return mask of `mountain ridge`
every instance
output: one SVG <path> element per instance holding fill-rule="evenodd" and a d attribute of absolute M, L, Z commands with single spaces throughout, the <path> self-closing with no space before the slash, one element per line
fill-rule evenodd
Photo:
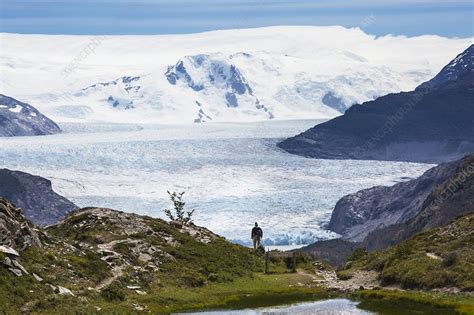
<path fill-rule="evenodd" d="M 61 132 L 61 130 L 57 124 L 42 114 L 35 108 L 29 104 L 17 100 L 11 97 L 1 94 L 0 95 L 0 137 L 27 136 L 49 135 Z"/>
<path fill-rule="evenodd" d="M 296 136 L 278 143 L 279 147 L 290 153 L 313 158 L 336 159 L 359 159 L 404 161 L 428 163 L 436 163 L 458 159 L 474 150 L 474 108 L 472 100 L 474 96 L 474 72 L 468 67 L 464 67 L 453 80 L 445 80 L 438 85 L 427 83 L 433 87 L 429 89 L 425 87 L 419 90 L 386 95 L 360 105 L 354 105 L 342 116 L 316 126 Z M 472 55 L 474 51 L 471 46 L 463 52 Z"/>
<path fill-rule="evenodd" d="M 52 184 L 50 180 L 23 172 L 6 169 L 0 169 L 0 195 L 8 199 L 22 209 L 25 216 L 37 225 L 46 225 L 53 224 L 64 218 L 66 214 L 77 208 L 75 204 L 53 191 Z"/>
<path fill-rule="evenodd" d="M 187 123 L 215 121 L 251 122 L 272 119 L 332 118 L 339 115 L 351 106 L 389 93 L 410 90 L 434 74 L 436 70 L 448 61 L 448 57 L 467 43 L 470 39 L 452 39 L 428 36 L 412 37 L 375 37 L 361 30 L 338 27 L 283 26 L 279 27 L 217 31 L 199 34 L 143 36 L 61 36 L 0 34 L 7 44 L 2 52 L 0 68 L 4 76 L 0 82 L 0 88 L 6 93 L 38 105 L 40 110 L 56 121 L 65 122 L 103 121 L 108 122 L 158 123 L 162 122 Z M 253 98 L 249 93 L 239 94 L 240 89 L 213 85 L 210 79 L 198 82 L 205 88 L 197 91 L 186 84 L 171 84 L 166 75 L 168 69 L 194 58 L 204 60 L 203 66 L 187 64 L 186 69 L 194 79 L 205 79 L 212 68 L 235 66 L 252 92 Z M 128 77 L 141 77 L 129 90 L 118 86 L 101 86 L 100 84 Z M 95 46 L 94 52 L 79 62 L 74 62 L 87 45 Z M 95 85 L 100 88 L 93 92 L 84 93 L 83 88 Z M 31 75 L 26 75 L 24 70 L 27 66 Z M 44 78 L 39 86 L 36 78 Z"/>

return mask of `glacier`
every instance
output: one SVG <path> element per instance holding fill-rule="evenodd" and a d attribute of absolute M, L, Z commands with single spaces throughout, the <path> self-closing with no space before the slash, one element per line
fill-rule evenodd
<path fill-rule="evenodd" d="M 338 116 L 353 104 L 371 100 L 387 93 L 411 90 L 434 75 L 450 58 L 466 48 L 473 38 L 447 38 L 431 35 L 412 37 L 390 35 L 375 37 L 358 28 L 303 26 L 280 26 L 249 29 L 225 30 L 194 34 L 173 35 L 119 36 L 30 35 L 0 33 L 0 92 L 31 104 L 56 122 L 165 123 L 247 122 L 267 120 L 308 119 L 326 119 Z"/>
<path fill-rule="evenodd" d="M 163 209 L 171 206 L 166 191 L 186 191 L 185 198 L 188 207 L 195 208 L 195 222 L 238 243 L 249 244 L 250 230 L 256 220 L 263 227 L 265 243 L 269 245 L 290 245 L 305 244 L 338 236 L 325 229 L 335 203 L 343 195 L 376 185 L 388 185 L 416 177 L 433 165 L 400 162 L 319 160 L 305 158 L 289 154 L 276 147 L 277 141 L 307 129 L 322 120 L 304 120 L 282 121 L 275 120 L 249 123 L 165 124 L 61 123 L 62 134 L 34 137 L 0 138 L 0 167 L 24 171 L 51 179 L 54 190 L 81 206 L 101 206 L 163 218 Z"/>

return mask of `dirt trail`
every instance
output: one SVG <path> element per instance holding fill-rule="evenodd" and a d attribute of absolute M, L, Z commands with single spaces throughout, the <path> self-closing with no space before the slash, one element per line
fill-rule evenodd
<path fill-rule="evenodd" d="M 353 291 L 358 290 L 362 287 L 365 289 L 370 289 L 381 286 L 380 285 L 377 279 L 377 272 L 373 271 L 356 271 L 350 279 L 346 280 L 342 280 L 338 278 L 335 271 L 316 270 L 316 275 L 322 276 L 323 280 L 318 281 L 325 286 L 330 289 L 335 289 L 343 291 Z"/>

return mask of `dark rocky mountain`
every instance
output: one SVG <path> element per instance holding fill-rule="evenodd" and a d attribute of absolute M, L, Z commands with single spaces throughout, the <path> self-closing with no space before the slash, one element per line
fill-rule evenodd
<path fill-rule="evenodd" d="M 347 257 L 351 255 L 354 250 L 362 246 L 362 244 L 360 243 L 348 241 L 341 239 L 332 239 L 317 242 L 299 249 L 297 251 L 306 253 L 316 257 L 328 263 L 333 266 L 338 267 L 342 266 L 346 261 Z"/>
<path fill-rule="evenodd" d="M 51 120 L 42 114 L 32 106 L 28 104 L 7 96 L 0 94 L 0 137 L 25 136 L 47 135 L 61 132 L 59 126 Z"/>
<path fill-rule="evenodd" d="M 424 200 L 420 210 L 415 213 L 412 217 L 402 223 L 388 225 L 383 228 L 377 229 L 368 234 L 363 242 L 363 246 L 370 250 L 386 248 L 402 241 L 410 238 L 419 232 L 423 232 L 433 228 L 444 226 L 457 217 L 474 212 L 474 154 L 472 154 L 455 163 L 455 169 L 450 176 L 437 185 Z"/>
<path fill-rule="evenodd" d="M 382 228 L 388 225 L 405 222 L 420 212 L 426 199 L 436 187 L 453 175 L 459 162 L 457 161 L 443 164 L 428 170 L 419 178 L 405 182 L 402 182 L 390 187 L 384 186 L 377 186 L 359 191 L 355 193 L 344 196 L 337 202 L 328 225 L 328 229 L 342 235 L 343 239 L 360 242 L 363 241 L 369 232 Z"/>
<path fill-rule="evenodd" d="M 426 82 L 414 91 L 386 95 L 375 100 L 351 107 L 341 116 L 314 127 L 292 138 L 287 139 L 279 143 L 279 147 L 291 153 L 313 158 L 334 159 L 355 159 L 430 162 L 436 163 L 458 159 L 474 151 L 474 73 L 472 69 L 472 61 L 474 50 L 472 45 L 448 65 L 431 81 Z"/>
<path fill-rule="evenodd" d="M 328 228 L 333 231 L 342 235 L 344 240 L 355 242 L 362 242 L 364 247 L 370 250 L 389 247 L 411 237 L 416 234 L 425 230 L 445 225 L 458 216 L 474 211 L 474 153 L 460 160 L 439 165 L 427 171 L 419 178 L 387 187 L 380 186 L 367 189 L 345 196 L 339 200 L 332 214 Z"/>
<path fill-rule="evenodd" d="M 54 192 L 52 188 L 51 181 L 41 177 L 22 172 L 5 169 L 0 169 L 0 196 L 5 197 L 22 209 L 26 217 L 34 223 L 38 225 L 47 225 L 55 223 L 62 219 L 71 211 L 77 208 L 77 206 L 65 198 Z"/>
<path fill-rule="evenodd" d="M 312 254 L 334 266 L 341 266 L 356 248 L 362 247 L 370 251 L 388 248 L 413 237 L 419 233 L 436 228 L 445 226 L 458 217 L 474 212 L 474 154 L 470 154 L 462 159 L 442 164 L 429 170 L 417 179 L 401 183 L 388 187 L 379 186 L 359 191 L 341 198 L 336 205 L 327 228 L 342 235 L 342 239 L 317 242 L 300 250 Z"/>

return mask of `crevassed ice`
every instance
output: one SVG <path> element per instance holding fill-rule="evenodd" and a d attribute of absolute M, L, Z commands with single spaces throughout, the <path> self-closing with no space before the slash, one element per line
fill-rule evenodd
<path fill-rule="evenodd" d="M 320 160 L 305 158 L 289 154 L 277 148 L 275 144 L 282 138 L 294 135 L 314 125 L 315 120 L 254 123 L 174 125 L 154 125 L 88 124 L 62 125 L 65 133 L 51 136 L 37 137 L 0 138 L 0 167 L 20 170 L 49 178 L 55 190 L 81 206 L 102 206 L 164 218 L 163 209 L 171 206 L 165 191 L 186 191 L 185 200 L 188 208 L 195 208 L 195 220 L 197 224 L 205 226 L 231 240 L 249 245 L 251 228 L 256 220 L 263 227 L 266 244 L 306 244 L 319 239 L 326 239 L 336 236 L 324 227 L 337 200 L 344 195 L 375 185 L 389 185 L 418 176 L 432 165 L 400 162 Z"/>

